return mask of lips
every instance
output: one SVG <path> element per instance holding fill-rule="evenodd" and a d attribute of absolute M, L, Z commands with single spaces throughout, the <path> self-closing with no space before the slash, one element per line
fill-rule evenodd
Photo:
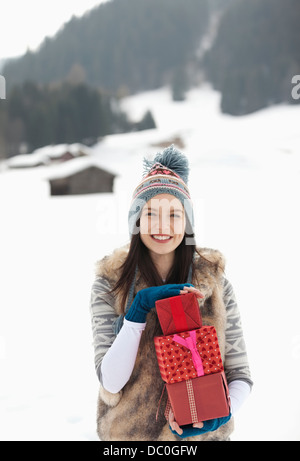
<path fill-rule="evenodd" d="M 153 234 L 155 235 L 151 235 L 151 237 L 155 242 L 160 243 L 166 243 L 170 241 L 173 237 L 169 235 L 157 234 Z"/>

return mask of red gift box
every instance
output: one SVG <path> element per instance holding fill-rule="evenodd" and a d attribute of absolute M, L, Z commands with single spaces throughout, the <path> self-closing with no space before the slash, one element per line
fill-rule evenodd
<path fill-rule="evenodd" d="M 164 381 L 171 384 L 205 375 L 222 372 L 224 370 L 216 330 L 214 326 L 204 326 L 199 329 L 176 334 L 175 335 L 159 336 L 154 338 L 154 342 L 161 375 Z"/>
<path fill-rule="evenodd" d="M 202 326 L 202 322 L 199 305 L 195 294 L 191 293 L 185 294 L 156 301 L 155 305 L 157 313 L 164 336 L 165 335 L 196 329 Z"/>
<path fill-rule="evenodd" d="M 193 379 L 172 384 L 166 384 L 169 399 L 174 415 L 175 420 L 180 426 L 197 422 L 228 416 L 230 412 L 230 399 L 225 375 L 223 372 L 207 375 Z"/>

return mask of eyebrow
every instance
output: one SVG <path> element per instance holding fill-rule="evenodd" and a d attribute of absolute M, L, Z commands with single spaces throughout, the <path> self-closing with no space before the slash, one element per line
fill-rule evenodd
<path fill-rule="evenodd" d="M 152 211 L 158 211 L 158 209 L 156 208 L 151 208 L 151 206 L 148 207 L 143 210 L 147 212 Z M 181 209 L 175 208 L 177 209 L 170 208 L 170 212 L 179 212 L 183 213 L 183 210 Z"/>

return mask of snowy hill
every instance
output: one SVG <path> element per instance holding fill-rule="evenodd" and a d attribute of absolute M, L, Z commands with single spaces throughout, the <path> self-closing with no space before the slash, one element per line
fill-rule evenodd
<path fill-rule="evenodd" d="M 299 420 L 300 398 L 298 393 L 300 352 L 298 282 L 300 224 L 298 217 L 300 193 L 300 137 L 299 126 L 300 106 L 278 106 L 239 118 L 222 115 L 219 108 L 220 95 L 207 87 L 189 92 L 187 101 L 174 103 L 167 88 L 134 96 L 124 101 L 124 106 L 137 121 L 147 108 L 152 110 L 158 129 L 142 132 L 108 136 L 91 150 L 98 163 L 117 173 L 114 193 L 71 197 L 50 197 L 46 179 L 52 166 L 14 171 L 5 170 L 0 173 L 1 230 L 0 351 L 1 380 L 0 389 L 0 440 L 97 440 L 95 419 L 98 384 L 94 370 L 92 340 L 89 312 L 89 299 L 95 261 L 128 240 L 127 213 L 132 192 L 142 174 L 142 158 L 160 150 L 159 144 L 179 137 L 185 146 L 183 150 L 191 161 L 190 187 L 195 209 L 197 244 L 221 249 L 227 260 L 227 276 L 234 286 L 240 307 L 250 363 L 255 384 L 252 394 L 237 416 L 233 440 L 300 440 Z"/>

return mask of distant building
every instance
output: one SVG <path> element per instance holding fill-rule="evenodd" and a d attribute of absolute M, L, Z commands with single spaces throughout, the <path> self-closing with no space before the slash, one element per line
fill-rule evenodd
<path fill-rule="evenodd" d="M 7 161 L 7 166 L 10 168 L 30 168 L 50 165 L 54 163 L 60 163 L 74 159 L 79 157 L 83 157 L 89 155 L 90 149 L 86 146 L 79 143 L 72 144 L 67 144 L 51 145 L 36 149 L 36 150 L 29 154 L 18 155 L 13 157 Z"/>
<path fill-rule="evenodd" d="M 75 158 L 82 157 L 89 155 L 90 151 L 88 147 L 83 145 L 79 143 L 69 145 L 65 144 L 54 146 L 52 150 L 48 146 L 48 156 L 50 160 L 50 163 L 58 163 L 67 161 L 71 160 Z M 45 149 L 47 148 L 42 148 Z"/>
<path fill-rule="evenodd" d="M 109 193 L 113 192 L 114 180 L 116 176 L 115 174 L 106 170 L 95 163 L 94 159 L 76 159 L 52 168 L 56 169 L 48 178 L 50 185 L 50 190 L 51 196 L 66 195 L 91 194 L 94 193 Z"/>

